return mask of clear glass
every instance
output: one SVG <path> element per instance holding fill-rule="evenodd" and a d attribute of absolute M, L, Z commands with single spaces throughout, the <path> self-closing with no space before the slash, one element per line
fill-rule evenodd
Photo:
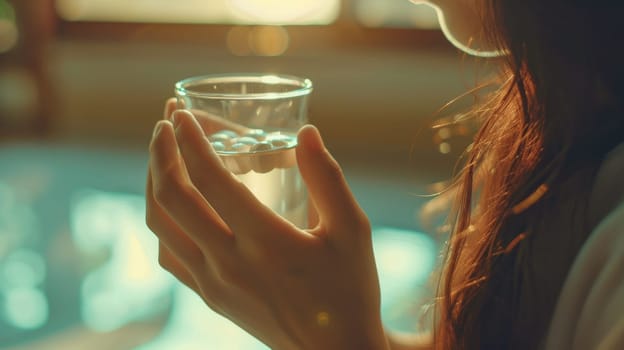
<path fill-rule="evenodd" d="M 307 121 L 308 98 L 313 89 L 309 79 L 283 75 L 249 74 L 227 74 L 195 77 L 189 78 L 176 83 L 175 90 L 179 108 L 188 109 L 200 119 L 207 120 L 206 125 L 212 125 L 207 132 L 208 138 L 228 169 L 238 176 L 243 183 L 248 186 L 260 201 L 297 226 L 305 228 L 307 224 L 307 193 L 296 164 L 295 151 L 297 144 L 296 133 Z"/>

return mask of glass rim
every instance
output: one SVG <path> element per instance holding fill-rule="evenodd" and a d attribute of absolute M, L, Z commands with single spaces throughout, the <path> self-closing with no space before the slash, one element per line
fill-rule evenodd
<path fill-rule="evenodd" d="M 227 74 L 216 74 L 196 76 L 188 78 L 178 81 L 175 85 L 175 92 L 176 96 L 186 96 L 199 98 L 212 99 L 249 100 L 266 100 L 290 98 L 309 95 L 313 89 L 313 85 L 310 79 L 298 77 L 290 75 L 259 73 L 229 73 Z M 227 93 L 205 92 L 193 91 L 192 87 L 200 84 L 213 83 L 223 83 L 226 82 L 242 82 L 272 84 L 281 84 L 294 86 L 293 90 L 282 92 L 242 93 Z"/>

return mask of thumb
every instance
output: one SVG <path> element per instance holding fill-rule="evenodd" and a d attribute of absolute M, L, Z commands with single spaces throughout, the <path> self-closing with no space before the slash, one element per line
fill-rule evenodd
<path fill-rule="evenodd" d="M 296 149 L 297 161 L 301 175 L 308 189 L 309 194 L 317 210 L 320 224 L 332 232 L 354 232 L 360 229 L 368 227 L 368 221 L 363 211 L 359 206 L 349 188 L 339 165 L 325 147 L 318 130 L 313 125 L 306 125 L 298 133 L 298 145 Z"/>

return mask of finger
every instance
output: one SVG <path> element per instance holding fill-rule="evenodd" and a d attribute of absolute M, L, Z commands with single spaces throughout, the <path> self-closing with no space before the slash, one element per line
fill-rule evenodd
<path fill-rule="evenodd" d="M 179 110 L 174 113 L 175 133 L 179 148 L 187 168 L 190 179 L 200 192 L 223 219 L 233 232 L 240 233 L 254 232 L 260 227 L 265 227 L 267 222 L 263 219 L 268 217 L 270 209 L 260 203 L 249 189 L 224 167 L 221 160 L 203 134 L 195 118 L 187 111 Z"/>
<path fill-rule="evenodd" d="M 351 231 L 367 224 L 366 217 L 356 201 L 348 186 L 341 169 L 336 161 L 325 147 L 318 131 L 315 127 L 309 125 L 302 128 L 298 135 L 298 145 L 296 149 L 297 161 L 299 169 L 318 214 L 321 225 Z"/>
<path fill-rule="evenodd" d="M 200 249 L 176 224 L 160 206 L 156 201 L 153 192 L 153 182 L 151 172 L 148 170 L 146 193 L 146 221 L 149 228 L 157 235 L 160 240 L 161 246 L 164 244 L 174 253 L 179 256 L 183 264 L 187 267 L 203 263 L 204 257 Z"/>
<path fill-rule="evenodd" d="M 174 96 L 173 98 L 170 98 L 166 101 L 165 106 L 163 118 L 165 120 L 170 120 L 172 113 L 176 110 L 177 106 L 177 100 Z"/>
<path fill-rule="evenodd" d="M 232 248 L 233 238 L 228 228 L 204 199 L 197 189 L 193 187 L 188 178 L 181 158 L 179 154 L 172 125 L 167 121 L 161 121 L 157 123 L 154 137 L 150 146 L 150 168 L 153 184 L 153 195 L 157 203 L 182 230 L 199 246 L 204 250 L 208 249 L 211 254 L 220 253 L 226 256 Z"/>
<path fill-rule="evenodd" d="M 163 269 L 169 272 L 181 282 L 188 287 L 197 293 L 202 293 L 192 275 L 182 261 L 181 257 L 173 253 L 167 246 L 160 242 L 159 245 L 159 263 Z"/>

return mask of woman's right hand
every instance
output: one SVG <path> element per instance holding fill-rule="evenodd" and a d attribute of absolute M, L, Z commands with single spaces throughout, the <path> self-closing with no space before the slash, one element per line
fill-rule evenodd
<path fill-rule="evenodd" d="M 225 167 L 204 135 L 214 129 L 203 125 L 189 111 L 176 111 L 172 121 L 162 121 L 157 124 L 150 148 L 150 170 L 146 195 L 148 225 L 161 241 L 160 264 L 200 295 L 209 307 L 231 320 L 270 346 L 282 349 L 385 349 L 388 345 L 381 322 L 379 287 L 368 220 L 351 193 L 337 163 L 325 148 L 317 130 L 312 127 L 303 127 L 298 136 L 297 163 L 319 217 L 318 226 L 308 230 L 299 229 L 265 206 Z"/>

